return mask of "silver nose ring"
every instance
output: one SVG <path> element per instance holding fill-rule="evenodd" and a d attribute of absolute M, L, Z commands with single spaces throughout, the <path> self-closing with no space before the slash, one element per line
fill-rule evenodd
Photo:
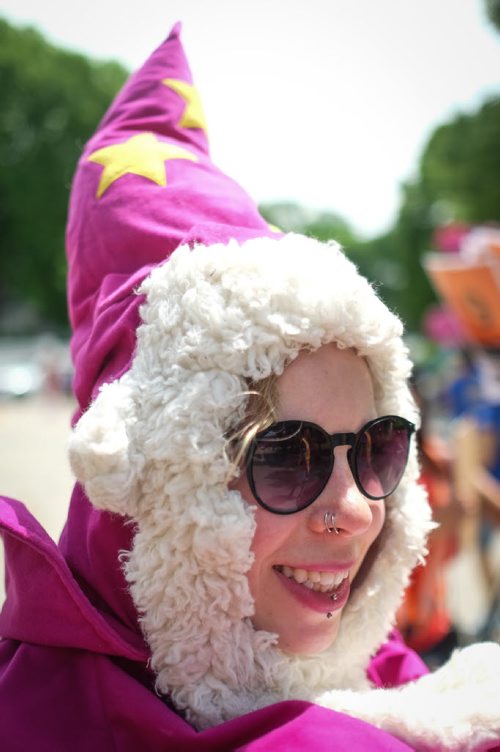
<path fill-rule="evenodd" d="M 334 513 L 330 511 L 326 511 L 324 517 L 324 523 L 326 531 L 330 534 L 334 532 L 338 535 L 339 531 L 335 525 L 335 517 Z"/>

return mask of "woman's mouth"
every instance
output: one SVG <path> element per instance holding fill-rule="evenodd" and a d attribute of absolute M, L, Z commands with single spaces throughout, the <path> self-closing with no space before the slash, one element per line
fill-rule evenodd
<path fill-rule="evenodd" d="M 294 568 L 284 565 L 277 565 L 272 568 L 282 577 L 282 582 L 287 588 L 301 603 L 318 612 L 327 614 L 344 606 L 348 599 L 350 590 L 348 569 L 333 572 L 309 570 L 298 568 Z"/>

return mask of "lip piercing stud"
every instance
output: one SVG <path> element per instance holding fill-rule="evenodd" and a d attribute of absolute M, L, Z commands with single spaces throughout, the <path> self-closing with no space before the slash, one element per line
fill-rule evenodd
<path fill-rule="evenodd" d="M 338 595 L 337 593 L 333 593 L 333 594 L 329 596 L 332 601 L 336 601 L 338 599 Z"/>
<path fill-rule="evenodd" d="M 335 525 L 335 517 L 334 513 L 330 511 L 326 511 L 324 515 L 324 524 L 326 531 L 330 534 L 334 532 L 338 535 L 339 531 Z"/>

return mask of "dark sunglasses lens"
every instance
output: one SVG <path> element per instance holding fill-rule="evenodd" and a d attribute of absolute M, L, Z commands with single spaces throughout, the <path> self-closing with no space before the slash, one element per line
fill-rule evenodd
<path fill-rule="evenodd" d="M 257 438 L 252 459 L 251 476 L 257 498 L 270 510 L 284 514 L 294 512 L 304 508 L 321 493 L 330 475 L 331 463 L 331 451 L 328 437 L 315 427 L 306 425 L 299 421 L 288 421 L 275 424 Z"/>
<path fill-rule="evenodd" d="M 388 417 L 374 423 L 358 438 L 355 463 L 359 482 L 365 494 L 372 498 L 383 498 L 393 493 L 400 481 L 406 467 L 409 448 L 410 433 L 409 424 L 401 419 Z"/>

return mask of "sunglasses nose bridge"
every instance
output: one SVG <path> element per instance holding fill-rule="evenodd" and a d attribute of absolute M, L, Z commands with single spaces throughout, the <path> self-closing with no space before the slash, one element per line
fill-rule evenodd
<path fill-rule="evenodd" d="M 329 435 L 331 446 L 331 450 L 334 455 L 335 447 L 342 446 L 349 446 L 348 455 L 350 455 L 356 439 L 356 434 L 352 433 L 336 433 Z"/>
<path fill-rule="evenodd" d="M 351 472 L 354 476 L 353 459 L 353 449 L 356 439 L 356 434 L 348 432 L 350 433 L 335 433 L 329 435 L 332 457 L 331 472 L 333 475 L 335 462 L 335 448 L 340 447 L 347 446 L 346 458 Z"/>

